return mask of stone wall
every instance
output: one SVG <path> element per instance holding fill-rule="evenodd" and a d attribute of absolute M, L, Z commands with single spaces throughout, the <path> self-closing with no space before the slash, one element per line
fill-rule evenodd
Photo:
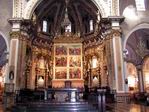
<path fill-rule="evenodd" d="M 8 19 L 11 18 L 12 18 L 13 4 L 13 0 L 0 0 L 0 31 L 3 35 L 4 36 L 8 39 L 9 42 L 9 33 L 11 29 L 11 25 L 8 23 Z"/>

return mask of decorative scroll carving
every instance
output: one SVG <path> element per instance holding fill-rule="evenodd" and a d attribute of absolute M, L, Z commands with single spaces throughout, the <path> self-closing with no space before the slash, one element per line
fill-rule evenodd
<path fill-rule="evenodd" d="M 9 33 L 11 34 L 10 35 L 11 39 L 19 39 L 20 35 L 20 31 L 13 31 Z"/>
<path fill-rule="evenodd" d="M 98 25 L 96 29 L 97 30 L 93 32 L 95 33 L 84 35 L 85 40 L 83 41 L 84 43 L 83 42 L 84 46 L 85 49 L 92 47 L 95 47 L 99 45 L 103 44 L 103 42 L 111 37 L 112 36 L 109 36 L 111 32 L 112 26 L 111 28 L 111 24 L 109 20 L 110 19 L 105 18 L 102 18 L 101 22 L 96 25 Z"/>
<path fill-rule="evenodd" d="M 111 36 L 117 37 L 121 37 L 121 31 L 122 33 L 121 29 L 112 29 L 111 34 L 113 35 Z"/>
<path fill-rule="evenodd" d="M 73 34 L 69 32 L 67 32 L 62 35 L 55 37 L 54 42 L 55 43 L 80 43 L 84 40 L 81 38 L 77 35 Z"/>
<path fill-rule="evenodd" d="M 13 24 L 17 24 L 18 25 L 17 28 L 11 28 L 14 30 L 11 32 L 10 33 L 11 38 L 15 38 L 16 40 L 16 38 L 24 40 L 29 39 L 27 40 L 32 40 L 34 38 L 36 31 L 35 33 L 36 29 L 35 31 L 35 26 L 34 26 L 32 21 L 30 20 L 25 20 L 21 18 L 22 19 L 18 18 L 11 18 L 10 20 L 9 18 L 9 23 L 13 25 Z"/>
<path fill-rule="evenodd" d="M 115 16 L 119 15 L 119 4 L 118 0 L 112 0 L 112 10 L 111 8 L 112 12 L 112 15 Z"/>
<path fill-rule="evenodd" d="M 33 39 L 32 43 L 33 41 L 33 45 L 38 46 L 40 48 L 48 48 L 48 49 L 52 47 L 52 39 L 51 41 L 52 37 L 51 39 L 50 36 L 39 33 L 38 32 L 38 37 Z"/>
<path fill-rule="evenodd" d="M 25 41 L 27 39 L 28 39 L 29 36 L 28 35 L 23 33 L 24 32 L 18 31 L 13 31 L 9 33 L 11 34 L 10 35 L 11 39 L 17 39 Z"/>

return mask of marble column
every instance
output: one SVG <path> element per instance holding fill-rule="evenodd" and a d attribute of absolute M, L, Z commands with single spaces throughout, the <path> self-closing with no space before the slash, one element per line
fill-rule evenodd
<path fill-rule="evenodd" d="M 124 64 L 123 66 L 123 60 L 124 62 L 123 57 L 122 42 L 121 30 L 120 27 L 120 23 L 122 22 L 124 18 L 122 17 L 117 16 L 115 17 L 109 17 L 109 18 L 111 21 L 112 29 L 111 33 L 112 39 L 112 44 L 113 50 L 112 48 L 113 56 L 113 61 L 115 62 L 113 62 L 115 78 L 114 77 L 115 82 L 114 80 L 115 84 L 113 85 L 116 87 L 114 87 L 118 93 L 126 91 L 125 90 L 124 86 L 125 82 L 123 69 Z"/>
<path fill-rule="evenodd" d="M 13 26 L 15 30 L 13 33 L 11 31 L 10 36 L 11 40 L 10 41 L 10 49 L 9 60 L 8 64 L 9 68 L 8 70 L 7 83 L 6 81 L 5 86 L 4 89 L 5 87 L 3 102 L 4 100 L 4 107 L 5 109 L 10 108 L 14 105 L 15 85 L 17 71 L 18 57 L 18 56 L 19 38 L 18 40 L 19 36 L 19 31 L 17 31 L 20 25 L 20 21 L 18 21 L 20 20 L 16 21 L 15 25 L 13 25 Z"/>
<path fill-rule="evenodd" d="M 25 32 L 21 31 L 21 25 L 23 21 L 22 19 L 14 18 L 12 19 L 9 20 L 9 21 L 12 25 L 12 31 L 10 33 L 10 49 L 9 58 L 8 67 L 9 65 L 8 71 L 7 82 L 5 83 L 4 100 L 4 104 L 5 108 L 11 108 L 11 106 L 13 106 L 15 99 L 14 100 L 15 96 L 16 90 L 20 90 L 18 89 L 22 88 L 22 80 L 24 80 L 25 62 L 26 44 L 26 36 Z"/>
<path fill-rule="evenodd" d="M 21 31 L 21 25 L 23 21 L 23 20 L 19 19 L 21 20 L 15 19 L 11 19 L 10 21 L 12 24 L 12 31 L 10 33 L 10 39 L 11 37 L 10 44 L 10 48 L 9 65 L 9 72 L 11 72 L 11 70 L 14 74 L 14 79 L 11 79 L 10 82 L 14 84 L 14 90 L 18 90 L 25 87 L 25 80 L 24 82 L 25 76 L 25 59 L 26 51 L 26 47 L 27 41 L 26 43 L 27 36 L 28 35 L 24 33 L 26 32 Z"/>
<path fill-rule="evenodd" d="M 137 68 L 138 79 L 139 83 L 138 84 L 139 88 L 139 92 L 144 92 L 144 81 L 143 76 L 142 65 L 139 65 L 135 68 Z"/>

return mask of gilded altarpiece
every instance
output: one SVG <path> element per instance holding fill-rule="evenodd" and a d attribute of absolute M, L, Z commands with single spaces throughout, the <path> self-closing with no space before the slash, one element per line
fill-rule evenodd
<path fill-rule="evenodd" d="M 82 57 L 82 45 L 81 40 L 80 38 L 73 35 L 62 35 L 64 36 L 55 39 L 53 49 L 53 76 L 52 87 L 58 88 L 65 87 L 65 82 L 70 81 L 71 83 L 71 87 L 83 87 L 84 83 L 83 80 L 83 75 L 82 68 L 83 70 Z"/>

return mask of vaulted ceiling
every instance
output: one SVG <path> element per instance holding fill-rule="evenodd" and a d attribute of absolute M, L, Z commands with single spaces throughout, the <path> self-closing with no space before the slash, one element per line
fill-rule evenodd
<path fill-rule="evenodd" d="M 137 30 L 131 34 L 127 41 L 126 46 L 127 51 L 128 49 L 127 59 L 137 65 L 137 64 L 141 64 L 142 63 L 142 59 L 145 58 L 143 57 L 149 54 L 149 29 L 140 29 L 138 30 Z"/>
<path fill-rule="evenodd" d="M 1 67 L 7 62 L 6 55 L 7 48 L 6 43 L 2 35 L 0 35 L 0 47 L 1 45 L 0 50 L 0 67 Z"/>
<path fill-rule="evenodd" d="M 55 33 L 55 32 L 59 32 L 61 26 L 61 22 L 63 21 L 65 13 L 66 6 L 66 2 L 68 2 L 67 7 L 68 11 L 68 15 L 69 19 L 71 22 L 73 28 L 72 29 L 73 32 L 78 32 L 79 29 L 80 33 L 84 33 L 86 32 L 86 28 L 88 23 L 88 21 L 92 19 L 92 20 L 96 21 L 97 17 L 97 14 L 98 10 L 94 3 L 90 0 L 43 0 L 38 6 L 35 10 L 35 15 L 36 13 L 38 23 L 40 23 L 41 24 L 43 20 L 47 20 L 48 22 L 50 32 Z"/>

